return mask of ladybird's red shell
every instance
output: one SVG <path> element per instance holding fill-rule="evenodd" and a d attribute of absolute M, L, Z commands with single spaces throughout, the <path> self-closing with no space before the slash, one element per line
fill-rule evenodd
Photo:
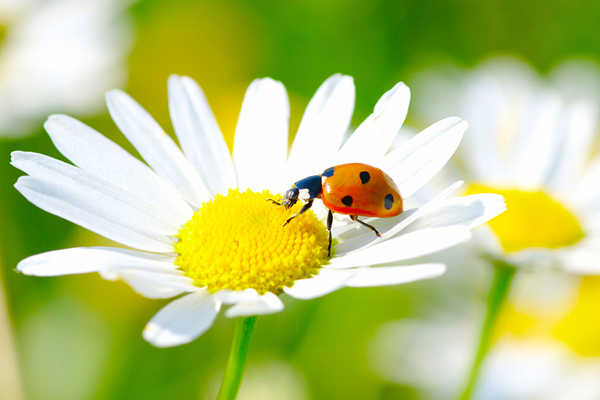
<path fill-rule="evenodd" d="M 342 214 L 357 216 L 362 216 L 384 218 L 396 216 L 403 212 L 403 201 L 396 184 L 385 172 L 378 168 L 363 163 L 350 163 L 336 166 L 327 170 L 321 175 L 322 187 L 322 199 L 325 206 L 332 211 Z"/>

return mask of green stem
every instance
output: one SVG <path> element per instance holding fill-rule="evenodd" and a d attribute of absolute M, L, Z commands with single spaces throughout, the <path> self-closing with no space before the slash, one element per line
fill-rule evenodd
<path fill-rule="evenodd" d="M 515 267 L 499 260 L 492 260 L 492 262 L 495 272 L 487 303 L 487 311 L 485 321 L 482 329 L 480 343 L 466 386 L 459 400 L 469 400 L 474 389 L 480 372 L 481 364 L 491 345 L 495 324 L 500 311 L 506 301 L 511 283 L 516 271 Z"/>
<path fill-rule="evenodd" d="M 238 318 L 237 321 L 230 353 L 227 366 L 217 398 L 217 400 L 235 400 L 239 390 L 245 370 L 250 346 L 257 320 L 257 316 L 243 318 Z"/>

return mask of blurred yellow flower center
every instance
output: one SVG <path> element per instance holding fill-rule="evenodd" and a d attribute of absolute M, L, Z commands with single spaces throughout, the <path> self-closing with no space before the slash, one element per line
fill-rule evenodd
<path fill-rule="evenodd" d="M 541 247 L 554 249 L 574 244 L 584 237 L 584 233 L 577 219 L 562 205 L 541 191 L 526 191 L 494 188 L 481 185 L 471 185 L 466 194 L 493 193 L 501 195 L 505 198 L 507 208 L 506 212 L 492 219 L 488 223 L 499 239 L 505 251 L 513 252 L 529 248 Z"/>
<path fill-rule="evenodd" d="M 180 231 L 175 248 L 178 255 L 175 263 L 200 287 L 206 287 L 213 293 L 221 289 L 238 290 L 253 288 L 261 294 L 268 292 L 280 294 L 285 286 L 291 287 L 296 280 L 313 276 L 327 259 L 328 233 L 325 227 L 310 210 L 283 226 L 287 218 L 299 211 L 302 205 L 298 204 L 288 210 L 267 200 L 282 197 L 266 191 L 256 193 L 249 190 L 242 192 L 231 189 L 227 196 L 217 195 L 214 200 L 204 203 Z"/>

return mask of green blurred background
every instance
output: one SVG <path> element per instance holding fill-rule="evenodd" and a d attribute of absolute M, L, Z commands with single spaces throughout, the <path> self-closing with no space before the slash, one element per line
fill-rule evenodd
<path fill-rule="evenodd" d="M 169 133 L 173 133 L 168 113 L 166 80 L 171 73 L 192 76 L 203 88 L 230 146 L 245 89 L 254 78 L 269 76 L 286 84 L 292 108 L 291 133 L 296 130 L 305 106 L 320 84 L 329 76 L 339 72 L 354 76 L 357 92 L 353 126 L 369 115 L 380 96 L 401 80 L 410 84 L 412 75 L 426 67 L 446 61 L 468 68 L 492 56 L 508 54 L 524 59 L 542 74 L 569 57 L 600 60 L 600 2 L 589 0 L 570 2 L 556 0 L 460 1 L 431 0 L 233 1 L 144 0 L 120 5 L 131 32 L 123 41 L 131 41 L 122 63 L 127 75 L 121 86 L 146 108 Z M 26 277 L 13 271 L 19 260 L 31 255 L 59 248 L 108 244 L 105 240 L 31 205 L 12 186 L 22 173 L 9 165 L 9 153 L 17 149 L 42 153 L 62 159 L 39 123 L 30 135 L 17 138 L 0 137 L 0 281 L 4 288 L 9 325 L 2 328 L 12 334 L 16 357 L 10 358 L 11 348 L 0 349 L 0 373 L 16 378 L 12 393 L 0 394 L 1 399 L 214 399 L 226 361 L 235 322 L 220 315 L 212 329 L 191 344 L 170 349 L 156 349 L 143 340 L 140 333 L 148 320 L 167 302 L 142 298 L 121 282 L 106 282 L 96 274 L 47 278 Z M 468 260 L 464 249 L 437 255 L 436 259 L 451 259 L 449 273 L 440 279 L 389 288 L 345 289 L 321 299 L 303 302 L 287 299 L 285 312 L 260 318 L 251 352 L 244 398 L 311 399 L 421 399 L 416 389 L 387 382 L 372 371 L 370 356 L 373 334 L 384 322 L 433 314 L 468 314 L 481 305 L 489 272 Z M 600 356 L 600 280 L 586 277 L 582 287 L 582 306 L 552 331 L 582 356 Z M 135 153 L 102 108 L 93 112 L 69 112 Z M 536 321 L 513 315 L 512 331 L 524 334 Z M 9 20 L 0 30 L 0 52 L 12 26 Z M 420 130 L 424 125 L 409 111 L 407 123 Z"/>

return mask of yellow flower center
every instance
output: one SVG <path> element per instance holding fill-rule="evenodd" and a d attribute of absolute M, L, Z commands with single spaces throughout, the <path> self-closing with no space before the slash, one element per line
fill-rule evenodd
<path fill-rule="evenodd" d="M 494 193 L 501 195 L 505 198 L 507 208 L 506 212 L 492 219 L 488 223 L 497 236 L 506 252 L 513 252 L 529 248 L 541 247 L 554 249 L 574 244 L 584 237 L 584 233 L 576 217 L 561 204 L 542 191 L 525 191 L 510 189 L 501 189 L 474 184 L 468 188 L 467 194 Z"/>
<path fill-rule="evenodd" d="M 175 263 L 200 287 L 207 287 L 211 293 L 224 289 L 240 291 L 251 287 L 261 294 L 268 292 L 280 294 L 285 286 L 291 287 L 296 280 L 312 277 L 327 260 L 328 233 L 324 226 L 310 210 L 284 226 L 285 221 L 300 210 L 300 203 L 287 210 L 266 200 L 280 198 L 267 191 L 260 193 L 230 189 L 227 196 L 217 195 L 214 200 L 204 203 L 180 231 L 175 248 L 178 255 Z"/>

